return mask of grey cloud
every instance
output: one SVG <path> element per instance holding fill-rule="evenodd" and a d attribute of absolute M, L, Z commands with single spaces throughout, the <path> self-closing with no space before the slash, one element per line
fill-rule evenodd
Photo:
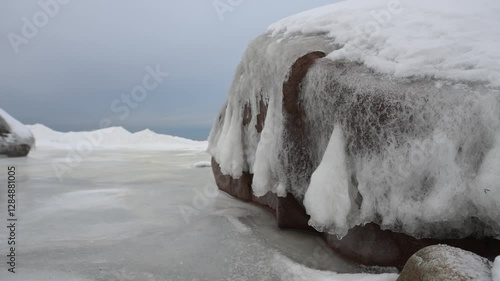
<path fill-rule="evenodd" d="M 171 76 L 148 96 L 127 120 L 116 123 L 131 130 L 151 128 L 163 133 L 180 132 L 186 137 L 204 138 L 221 105 L 224 101 L 235 69 L 248 42 L 264 31 L 269 24 L 281 18 L 300 11 L 335 2 L 323 0 L 314 1 L 294 0 L 242 0 L 240 5 L 225 13 L 222 22 L 213 5 L 214 1 L 126 0 L 71 0 L 67 5 L 61 5 L 57 14 L 27 43 L 19 45 L 19 53 L 15 54 L 8 38 L 8 33 L 22 34 L 23 17 L 30 19 L 40 10 L 39 1 L 25 1 L 7 0 L 0 3 L 0 106 L 25 123 L 41 122 L 55 129 L 66 130 L 97 129 L 99 125 L 99 120 L 114 114 L 110 109 L 111 102 L 141 82 L 147 66 L 161 65 Z M 197 127 L 204 134 L 181 131 L 181 127 Z M 40 0 L 45 3 L 51 0 Z"/>

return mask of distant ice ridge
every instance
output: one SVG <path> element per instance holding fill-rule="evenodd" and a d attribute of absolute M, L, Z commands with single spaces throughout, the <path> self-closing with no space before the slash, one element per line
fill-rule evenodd
<path fill-rule="evenodd" d="M 272 25 L 268 32 L 251 42 L 238 67 L 225 105 L 210 134 L 208 151 L 220 165 L 222 173 L 238 178 L 246 171 L 254 174 L 252 187 L 255 195 L 262 196 L 271 191 L 283 197 L 287 192 L 302 200 L 311 219 L 310 224 L 319 230 L 342 236 L 355 226 L 375 222 L 383 228 L 412 235 L 419 238 L 463 238 L 468 236 L 500 238 L 500 29 L 491 30 L 491 26 L 500 27 L 500 2 L 485 0 L 480 1 L 446 0 L 400 1 L 401 13 L 389 12 L 390 0 L 354 0 L 327 6 L 293 16 Z M 330 54 L 314 63 L 302 84 L 301 104 L 305 112 L 304 120 L 311 129 L 310 158 L 315 171 L 290 170 L 289 154 L 295 152 L 286 149 L 283 107 L 283 84 L 293 63 L 300 57 L 315 50 Z M 260 134 L 255 131 L 261 100 L 268 105 L 264 128 Z M 375 22 L 379 28 L 370 33 L 362 32 L 366 26 Z M 242 125 L 247 108 L 252 115 L 247 126 Z M 386 108 L 385 122 L 376 112 Z M 346 66 L 336 68 L 332 61 Z"/>
<path fill-rule="evenodd" d="M 7 112 L 0 108 L 0 134 L 6 131 L 5 136 L 1 136 L 2 138 L 0 142 L 5 142 L 5 144 L 11 144 L 18 145 L 25 144 L 31 146 L 33 146 L 35 142 L 34 136 L 33 135 L 28 128 L 13 117 L 7 113 Z"/>
<path fill-rule="evenodd" d="M 132 133 L 121 127 L 113 127 L 94 131 L 84 132 L 69 132 L 65 133 L 55 131 L 41 124 L 27 126 L 33 133 L 37 139 L 37 148 L 67 149 L 85 143 L 90 143 L 94 149 L 112 149 L 119 148 L 130 149 L 153 150 L 205 150 L 208 144 L 206 141 L 196 141 L 178 137 L 167 135 L 158 134 L 150 130 L 144 130 L 136 133 Z"/>

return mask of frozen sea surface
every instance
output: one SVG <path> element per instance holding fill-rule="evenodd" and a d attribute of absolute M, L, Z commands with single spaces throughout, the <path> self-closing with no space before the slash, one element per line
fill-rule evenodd
<path fill-rule="evenodd" d="M 7 272 L 7 229 L 3 226 L 0 231 L 0 280 L 44 281 L 95 280 L 109 281 L 212 280 L 395 280 L 397 275 L 338 275 L 332 272 L 355 273 L 363 270 L 344 261 L 330 252 L 317 236 L 300 232 L 279 230 L 272 215 L 261 208 L 240 202 L 216 190 L 210 167 L 198 168 L 192 164 L 209 161 L 209 157 L 205 152 L 187 151 L 102 150 L 92 152 L 82 162 L 59 179 L 53 169 L 53 163 L 63 163 L 68 151 L 41 149 L 32 152 L 28 158 L 14 159 L 0 158 L 1 190 L 0 196 L 1 220 L 7 225 L 7 197 L 6 184 L 7 166 L 15 166 L 17 181 L 17 255 L 16 274 Z"/>

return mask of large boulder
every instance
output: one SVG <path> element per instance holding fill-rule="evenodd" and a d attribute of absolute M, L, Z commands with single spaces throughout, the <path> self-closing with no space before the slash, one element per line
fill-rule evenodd
<path fill-rule="evenodd" d="M 500 241 L 492 238 L 485 238 L 477 239 L 470 237 L 463 239 L 418 239 L 409 235 L 382 229 L 378 224 L 369 223 L 362 226 L 353 227 L 341 240 L 337 235 L 325 232 L 323 236 L 328 246 L 352 260 L 367 265 L 395 266 L 402 267 L 405 263 L 416 251 L 433 244 L 445 243 L 466 249 L 487 257 L 493 257 L 500 253 Z M 308 156 L 310 152 L 311 135 L 308 131 L 312 129 L 303 118 L 306 114 L 297 101 L 302 93 L 300 87 L 301 83 L 316 60 L 324 56 L 323 52 L 312 52 L 301 57 L 291 66 L 290 73 L 283 87 L 283 110 L 290 117 L 284 120 L 288 143 L 282 144 L 291 147 L 288 161 L 296 164 L 289 167 L 291 174 L 300 174 L 300 170 L 308 170 L 311 176 L 314 169 Z M 262 196 L 253 196 L 253 174 L 245 171 L 237 178 L 224 174 L 218 162 L 213 157 L 212 166 L 218 188 L 244 201 L 253 202 L 266 207 L 274 213 L 279 227 L 309 230 L 314 230 L 308 224 L 310 218 L 300 200 L 290 193 L 282 196 L 270 191 Z M 259 128 L 265 127 L 262 116 L 267 114 L 267 105 L 261 107 L 266 111 L 260 111 L 256 124 L 252 129 L 260 134 Z M 242 126 L 247 128 L 252 116 L 247 108 L 243 121 Z M 223 122 L 224 110 L 218 121 Z M 346 67 L 344 64 L 334 67 Z M 331 72 L 341 72 L 335 69 Z M 345 74 L 348 70 L 342 69 Z M 316 132 L 317 136 L 322 133 Z"/>
<path fill-rule="evenodd" d="M 361 1 L 351 7 L 349 1 L 292 17 L 272 26 L 270 30 L 250 43 L 236 72 L 227 100 L 210 134 L 208 151 L 213 157 L 213 170 L 219 188 L 243 200 L 264 205 L 275 212 L 279 226 L 315 230 L 322 233 L 329 246 L 353 260 L 370 265 L 402 266 L 415 252 L 429 245 L 444 243 L 472 251 L 490 259 L 500 254 L 500 82 L 499 64 L 483 65 L 486 60 L 474 60 L 480 65 L 469 65 L 464 73 L 461 68 L 470 46 L 478 41 L 462 40 L 463 34 L 449 29 L 449 41 L 436 45 L 439 52 L 428 53 L 426 36 L 436 36 L 439 32 L 407 37 L 407 29 L 429 24 L 442 18 L 437 14 L 427 14 L 427 6 L 419 2 L 403 0 L 416 23 L 405 18 L 393 18 L 393 31 L 366 38 L 359 38 L 344 29 L 363 23 L 373 10 L 358 7 L 386 5 L 386 1 Z M 457 17 L 445 17 L 450 23 L 439 27 L 454 26 L 456 19 L 476 21 L 476 16 L 465 13 Z M 480 25 L 465 25 L 463 30 L 477 37 L 483 31 L 473 31 Z M 498 17 L 485 8 L 474 11 L 488 18 Z M 488 47 L 480 56 L 495 58 Z M 488 73 L 484 76 L 473 75 L 469 70 Z M 458 50 L 454 57 L 446 50 Z M 395 68 L 402 70 L 396 73 L 386 70 Z M 414 40 L 405 45 L 400 40 Z M 412 57 L 396 56 L 400 52 Z"/>
<path fill-rule="evenodd" d="M 486 259 L 467 251 L 452 247 L 443 245 L 437 245 L 425 248 L 414 254 L 408 261 L 400 275 L 397 281 L 447 281 L 451 280 L 460 281 L 492 281 L 492 263 Z"/>
<path fill-rule="evenodd" d="M 0 107 L 0 155 L 5 155 L 9 157 L 22 157 L 27 156 L 35 142 L 35 138 L 29 129 L 2 109 Z"/>

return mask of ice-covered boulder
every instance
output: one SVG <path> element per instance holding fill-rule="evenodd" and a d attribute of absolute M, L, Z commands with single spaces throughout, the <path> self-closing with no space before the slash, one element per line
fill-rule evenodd
<path fill-rule="evenodd" d="M 27 156 L 35 142 L 35 138 L 29 129 L 2 109 L 0 107 L 0 155 L 6 155 L 9 157 L 22 157 Z"/>
<path fill-rule="evenodd" d="M 492 263 L 486 259 L 467 251 L 452 247 L 443 245 L 437 245 L 422 249 L 410 258 L 402 271 L 398 281 L 446 281 L 450 280 L 465 281 L 492 281 Z"/>
<path fill-rule="evenodd" d="M 418 239 L 446 239 L 460 246 L 461 239 L 476 239 L 472 248 L 486 256 L 500 253 L 500 220 L 500 59 L 500 30 L 491 30 L 491 26 L 500 26 L 496 11 L 500 10 L 500 2 L 487 0 L 477 1 L 412 1 L 358 0 L 338 3 L 296 15 L 272 25 L 267 32 L 250 43 L 237 70 L 226 102 L 209 137 L 209 150 L 216 163 L 212 165 L 220 188 L 234 195 L 244 194 L 245 200 L 264 201 L 258 198 L 286 198 L 291 195 L 297 202 L 295 206 L 308 215 L 309 224 L 319 231 L 327 233 L 333 246 L 366 263 L 399 264 L 420 248 L 438 242 Z M 376 261 L 376 251 L 369 256 L 364 252 L 343 246 L 354 237 L 381 237 L 370 241 L 375 248 L 383 240 L 394 249 L 393 257 Z"/>

